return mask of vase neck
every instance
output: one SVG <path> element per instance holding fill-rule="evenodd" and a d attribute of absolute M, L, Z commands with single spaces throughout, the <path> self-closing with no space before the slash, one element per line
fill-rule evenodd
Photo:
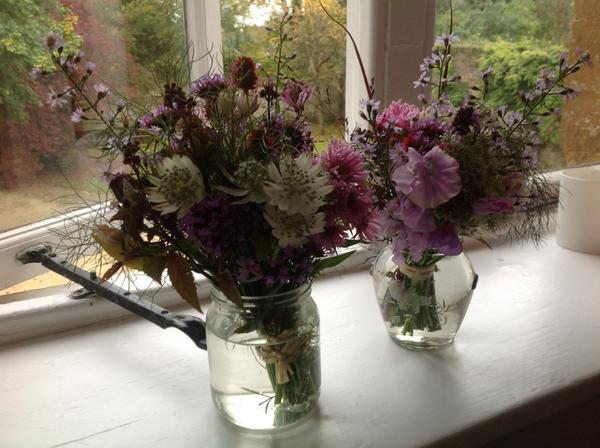
<path fill-rule="evenodd" d="M 290 291 L 278 294 L 274 294 L 255 296 L 241 296 L 241 305 L 235 304 L 228 299 L 219 289 L 213 286 L 211 290 L 210 297 L 212 301 L 227 306 L 245 309 L 252 309 L 259 308 L 263 306 L 293 306 L 294 303 L 301 301 L 306 298 L 310 297 L 311 291 L 311 284 L 307 283 Z"/>
<path fill-rule="evenodd" d="M 398 268 L 401 273 L 415 280 L 423 280 L 431 278 L 436 268 L 436 264 L 429 265 L 424 267 L 412 266 L 402 263 L 398 264 Z"/>

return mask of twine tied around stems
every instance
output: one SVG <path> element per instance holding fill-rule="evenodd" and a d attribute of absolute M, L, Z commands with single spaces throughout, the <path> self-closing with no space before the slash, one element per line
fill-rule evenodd
<path fill-rule="evenodd" d="M 410 266 L 403 263 L 398 265 L 398 270 L 403 274 L 414 280 L 419 281 L 429 279 L 433 274 L 436 268 L 436 264 L 422 267 Z"/>
<path fill-rule="evenodd" d="M 275 365 L 275 374 L 276 384 L 287 384 L 290 380 L 290 375 L 295 374 L 290 363 L 299 360 L 306 345 L 306 338 L 301 335 L 297 335 L 291 339 L 287 339 L 296 333 L 292 330 L 286 330 L 274 339 L 275 344 L 261 347 L 257 347 L 258 354 L 266 363 Z M 278 344 L 276 340 L 287 340 L 284 344 Z"/>

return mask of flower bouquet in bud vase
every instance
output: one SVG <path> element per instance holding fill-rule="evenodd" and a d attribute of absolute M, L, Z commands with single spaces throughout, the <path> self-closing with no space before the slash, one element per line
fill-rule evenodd
<path fill-rule="evenodd" d="M 374 90 L 363 70 L 363 75 L 369 97 L 361 106 L 363 123 L 352 132 L 352 144 L 365 158 L 376 197 L 376 204 L 382 215 L 379 238 L 388 243 L 374 264 L 373 273 L 377 298 L 391 338 L 406 348 L 438 348 L 451 344 L 467 309 L 477 278 L 463 251 L 461 236 L 473 236 L 481 240 L 487 235 L 503 234 L 513 238 L 528 238 L 537 243 L 541 240 L 549 222 L 548 206 L 556 203 L 557 192 L 536 167 L 537 133 L 540 117 L 556 113 L 557 97 L 571 97 L 576 92 L 565 84 L 566 78 L 590 61 L 589 55 L 581 52 L 572 63 L 562 55 L 555 66 L 542 69 L 538 80 L 529 91 L 515 92 L 521 103 L 519 110 L 489 106 L 487 100 L 494 67 L 482 71 L 480 84 L 472 87 L 462 100 L 454 103 L 447 93 L 448 87 L 460 79 L 450 68 L 452 46 L 457 37 L 451 31 L 437 38 L 431 55 L 422 62 L 420 76 L 413 86 L 431 92 L 431 99 L 425 94 L 420 95 L 420 105 L 414 105 L 398 100 L 383 108 L 374 98 Z"/>
<path fill-rule="evenodd" d="M 91 232 L 91 238 L 112 258 L 112 265 L 104 274 L 105 280 L 123 268 L 141 271 L 159 283 L 167 278 L 184 300 L 199 310 L 200 306 L 194 283 L 194 274 L 201 274 L 213 284 L 212 303 L 206 319 L 212 395 L 216 406 L 231 422 L 247 428 L 268 429 L 284 427 L 302 419 L 314 408 L 320 390 L 319 317 L 310 295 L 311 280 L 324 270 L 345 260 L 352 252 L 337 249 L 377 236 L 376 207 L 363 154 L 347 142 L 334 140 L 318 155 L 303 111 L 314 89 L 308 84 L 284 77 L 289 60 L 284 51 L 277 51 L 276 73 L 264 73 L 250 57 L 238 57 L 227 76 L 211 72 L 187 85 L 165 84 L 162 101 L 150 110 L 138 110 L 97 79 L 95 64 L 83 60 L 82 54 L 65 54 L 55 35 L 48 46 L 57 71 L 67 80 L 63 90 L 49 92 L 48 103 L 54 107 L 72 107 L 73 121 L 99 120 L 106 129 L 104 152 L 115 160 L 106 175 L 112 196 L 111 213 Z M 279 26 L 280 43 L 283 47 L 288 39 L 282 29 L 290 18 L 286 15 Z"/>

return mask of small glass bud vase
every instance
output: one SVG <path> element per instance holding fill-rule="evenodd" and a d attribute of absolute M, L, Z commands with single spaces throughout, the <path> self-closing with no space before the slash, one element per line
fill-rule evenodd
<path fill-rule="evenodd" d="M 445 347 L 453 343 L 456 334 L 464 318 L 477 282 L 477 277 L 467 256 L 463 253 L 457 256 L 446 256 L 434 264 L 422 267 L 399 265 L 392 260 L 393 254 L 390 246 L 386 246 L 379 254 L 374 263 L 372 273 L 376 296 L 387 331 L 394 342 L 407 349 L 420 350 L 433 350 Z"/>
<path fill-rule="evenodd" d="M 315 303 L 311 297 L 311 288 L 308 284 L 292 291 L 276 295 L 251 297 L 243 295 L 241 306 L 232 303 L 218 290 L 214 288 L 211 293 L 212 304 L 207 314 L 207 347 L 209 359 L 211 389 L 214 405 L 226 419 L 238 426 L 255 430 L 273 430 L 288 427 L 302 420 L 310 414 L 318 400 L 320 385 L 319 317 Z"/>

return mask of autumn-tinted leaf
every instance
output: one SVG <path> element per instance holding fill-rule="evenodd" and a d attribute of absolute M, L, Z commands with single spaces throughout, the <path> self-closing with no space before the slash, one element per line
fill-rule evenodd
<path fill-rule="evenodd" d="M 162 283 L 162 275 L 167 265 L 167 261 L 166 257 L 143 257 L 143 272 L 155 281 L 160 284 Z"/>
<path fill-rule="evenodd" d="M 189 264 L 182 256 L 177 253 L 172 252 L 167 255 L 167 269 L 169 277 L 173 286 L 180 296 L 189 304 L 197 310 L 202 312 L 197 294 L 196 286 L 194 280 L 191 268 Z"/>
<path fill-rule="evenodd" d="M 223 272 L 217 276 L 218 287 L 227 297 L 230 300 L 234 303 L 241 306 L 241 296 L 238 288 L 233 280 L 229 272 Z"/>

